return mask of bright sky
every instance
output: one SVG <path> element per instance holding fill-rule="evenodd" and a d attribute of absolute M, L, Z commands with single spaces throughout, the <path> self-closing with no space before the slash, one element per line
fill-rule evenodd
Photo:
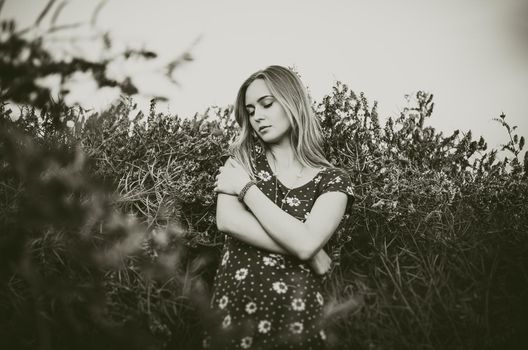
<path fill-rule="evenodd" d="M 162 59 L 176 56 L 191 46 L 195 60 L 179 68 L 174 75 L 180 86 L 173 86 L 154 77 L 151 66 L 115 66 L 116 76 L 134 70 L 136 82 L 145 88 L 145 92 L 157 92 L 170 95 L 169 112 L 189 116 L 213 105 L 224 106 L 233 103 L 239 86 L 248 75 L 271 64 L 278 64 L 296 67 L 315 100 L 320 101 L 337 79 L 347 84 L 357 93 L 364 91 L 369 101 L 378 100 L 380 117 L 397 116 L 406 103 L 405 95 L 424 90 L 435 94 L 435 112 L 428 124 L 450 133 L 453 129 L 472 130 L 474 136 L 482 134 L 493 148 L 506 141 L 506 134 L 492 119 L 504 111 L 510 124 L 518 125 L 519 135 L 528 136 L 528 0 L 339 0 L 311 1 L 273 0 L 261 1 L 239 0 L 210 1 L 200 0 L 111 0 L 102 8 L 97 24 L 98 28 L 109 30 L 115 40 L 153 49 L 162 54 Z M 16 17 L 21 25 L 33 23 L 48 0 L 7 0 L 0 18 Z M 71 0 L 64 9 L 58 23 L 67 23 L 78 20 L 89 21 L 98 1 Z M 100 105 L 110 95 L 90 92 L 90 84 L 80 84 L 73 88 L 69 99 L 87 106 Z M 202 38 L 193 47 L 192 43 L 198 38 Z"/>

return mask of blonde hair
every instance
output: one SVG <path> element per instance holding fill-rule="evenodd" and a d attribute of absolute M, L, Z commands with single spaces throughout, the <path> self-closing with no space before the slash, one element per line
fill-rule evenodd
<path fill-rule="evenodd" d="M 265 150 L 270 149 L 259 137 L 253 134 L 253 130 L 249 121 L 249 116 L 245 106 L 245 97 L 248 86 L 257 79 L 263 79 L 273 96 L 284 109 L 291 125 L 290 140 L 296 159 L 305 166 L 312 167 L 334 167 L 325 157 L 323 151 L 323 138 L 320 124 L 311 107 L 311 102 L 306 89 L 297 75 L 289 69 L 278 65 L 273 65 L 256 72 L 246 79 L 239 89 L 234 108 L 235 118 L 241 129 L 239 133 L 229 148 L 229 154 L 242 164 L 252 179 L 255 179 L 255 167 L 252 163 L 251 153 L 258 144 Z"/>

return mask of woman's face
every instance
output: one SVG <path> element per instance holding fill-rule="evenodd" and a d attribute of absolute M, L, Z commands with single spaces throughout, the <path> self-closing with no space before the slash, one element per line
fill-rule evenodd
<path fill-rule="evenodd" d="M 288 136 L 291 129 L 291 125 L 284 109 L 272 95 L 267 85 L 263 79 L 256 79 L 247 88 L 245 96 L 246 109 L 249 116 L 249 120 L 252 127 L 262 140 L 267 143 L 278 143 Z"/>

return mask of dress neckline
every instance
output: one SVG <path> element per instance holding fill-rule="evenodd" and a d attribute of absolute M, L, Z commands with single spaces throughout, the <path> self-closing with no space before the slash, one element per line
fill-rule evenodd
<path fill-rule="evenodd" d="M 265 153 L 263 151 L 262 155 L 265 166 L 275 178 L 280 185 L 290 191 L 299 189 L 304 187 L 310 184 L 320 175 L 329 168 L 326 167 L 321 170 L 307 182 L 299 186 L 291 188 L 283 184 L 281 181 L 273 171 L 270 165 L 267 157 Z"/>

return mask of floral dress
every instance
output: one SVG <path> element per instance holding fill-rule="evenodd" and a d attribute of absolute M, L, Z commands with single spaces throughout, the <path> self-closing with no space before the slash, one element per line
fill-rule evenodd
<path fill-rule="evenodd" d="M 215 278 L 211 306 L 218 316 L 218 327 L 214 330 L 206 333 L 202 343 L 204 348 L 227 349 L 323 349 L 326 337 L 321 320 L 325 300 L 322 291 L 322 277 L 314 273 L 307 263 L 292 256 L 273 253 L 254 247 L 227 235 L 220 262 Z M 292 189 L 285 187 L 274 175 L 263 151 L 258 145 L 253 158 L 255 163 L 258 179 L 257 187 L 286 212 L 304 222 L 310 214 L 311 209 L 317 197 L 326 192 L 339 191 L 349 195 L 348 205 L 353 201 L 352 183 L 346 171 L 336 168 L 327 168 L 321 171 L 308 183 Z"/>

